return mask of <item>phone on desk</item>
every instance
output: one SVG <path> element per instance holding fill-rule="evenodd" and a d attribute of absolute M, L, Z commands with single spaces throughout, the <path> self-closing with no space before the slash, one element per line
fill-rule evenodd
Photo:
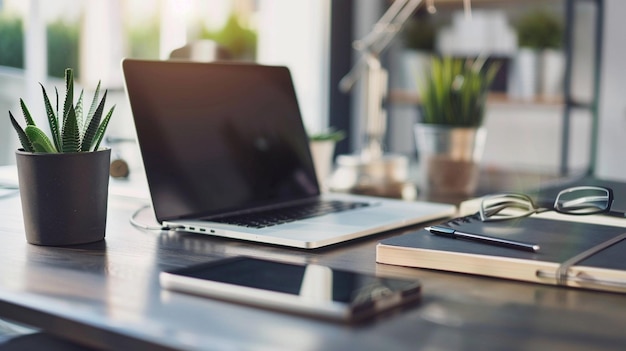
<path fill-rule="evenodd" d="M 160 285 L 166 289 L 283 311 L 347 322 L 362 320 L 385 310 L 402 305 L 418 301 L 421 294 L 420 281 L 389 278 L 382 278 L 371 275 L 341 270 L 314 264 L 302 265 L 240 256 L 215 261 L 160 273 Z"/>

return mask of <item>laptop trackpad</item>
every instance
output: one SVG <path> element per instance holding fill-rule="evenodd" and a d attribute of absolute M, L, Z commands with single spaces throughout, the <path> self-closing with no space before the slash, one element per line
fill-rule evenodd
<path fill-rule="evenodd" d="M 302 220 L 303 223 L 323 223 L 364 227 L 374 227 L 384 225 L 389 222 L 396 222 L 400 217 L 397 213 L 392 212 L 381 207 L 377 205 L 377 207 L 331 214 L 319 217 L 315 217 Z"/>

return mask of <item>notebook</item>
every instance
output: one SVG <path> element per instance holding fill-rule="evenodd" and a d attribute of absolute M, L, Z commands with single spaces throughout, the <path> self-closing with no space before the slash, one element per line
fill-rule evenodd
<path fill-rule="evenodd" d="M 159 222 L 176 229 L 197 233 L 302 248 L 316 248 L 417 223 L 453 216 L 455 209 L 453 205 L 425 202 L 414 202 L 346 194 L 322 193 L 316 179 L 308 141 L 289 70 L 285 67 L 240 63 L 202 63 L 171 61 L 153 61 L 125 59 L 122 63 L 126 89 L 131 107 L 155 216 Z M 265 220 L 271 216 L 281 218 L 283 210 L 299 210 L 306 206 L 303 218 L 273 225 Z M 311 211 L 309 207 L 318 204 L 325 208 Z M 340 211 L 325 214 L 327 210 Z"/>
<path fill-rule="evenodd" d="M 558 214 L 560 219 L 544 218 L 540 215 L 512 220 L 496 222 L 483 222 L 475 215 L 466 216 L 445 222 L 444 226 L 468 233 L 537 244 L 541 248 L 536 252 L 530 252 L 486 244 L 480 242 L 436 236 L 424 229 L 413 231 L 403 235 L 383 240 L 376 247 L 376 261 L 381 263 L 431 269 L 564 286 L 626 293 L 626 257 L 622 254 L 626 249 L 626 227 L 620 226 L 601 225 L 589 222 L 576 222 L 577 218 L 599 216 L 568 216 L 573 220 L 567 220 L 566 215 Z"/>

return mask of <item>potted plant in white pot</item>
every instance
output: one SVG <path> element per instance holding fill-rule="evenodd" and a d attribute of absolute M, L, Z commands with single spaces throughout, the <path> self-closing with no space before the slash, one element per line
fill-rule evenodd
<path fill-rule="evenodd" d="M 515 98 L 519 98 L 528 100 L 540 97 L 547 99 L 555 99 L 562 91 L 562 87 L 564 71 L 565 57 L 562 51 L 564 26 L 563 21 L 556 13 L 540 8 L 523 14 L 515 23 L 518 40 L 518 49 L 512 61 L 510 78 L 508 87 L 510 95 Z"/>
<path fill-rule="evenodd" d="M 334 150 L 335 150 L 336 143 L 344 139 L 345 133 L 341 131 L 331 128 L 324 132 L 315 133 L 309 135 L 309 143 L 318 182 L 322 190 L 326 190 L 328 180 L 332 171 Z"/>
<path fill-rule="evenodd" d="M 415 125 L 415 136 L 419 160 L 421 191 L 427 195 L 440 196 L 465 196 L 473 194 L 476 188 L 480 159 L 482 155 L 486 134 L 483 124 L 488 89 L 499 68 L 498 64 L 486 65 L 486 60 L 481 58 L 475 60 L 446 57 L 433 57 L 421 90 L 421 121 Z"/>
<path fill-rule="evenodd" d="M 73 70 L 67 69 L 65 73 L 66 92 L 62 110 L 59 112 L 59 96 L 56 92 L 56 110 L 52 105 L 42 84 L 43 98 L 50 129 L 51 138 L 36 125 L 24 101 L 20 98 L 20 103 L 26 124 L 25 128 L 21 127 L 9 110 L 10 120 L 18 135 L 22 148 L 16 151 L 16 156 L 19 184 L 26 238 L 29 243 L 39 245 L 70 245 L 87 243 L 102 240 L 105 236 L 110 158 L 110 148 L 100 148 L 100 144 L 114 110 L 114 105 L 102 119 L 107 92 L 98 103 L 100 83 L 96 89 L 92 102 L 87 113 L 83 113 L 83 91 L 74 105 L 73 78 Z"/>

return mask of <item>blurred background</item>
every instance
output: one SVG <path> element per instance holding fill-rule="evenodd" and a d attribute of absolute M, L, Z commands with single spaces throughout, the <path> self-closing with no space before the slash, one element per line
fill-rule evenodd
<path fill-rule="evenodd" d="M 19 98 L 23 98 L 41 122 L 45 117 L 38 81 L 50 89 L 56 87 L 63 91 L 62 78 L 66 67 L 74 68 L 78 84 L 89 94 L 100 80 L 109 93 L 109 103 L 118 105 L 107 135 L 113 140 L 122 140 L 113 150 L 138 167 L 132 119 L 124 91 L 120 64 L 121 58 L 170 59 L 196 43 L 210 40 L 223 50 L 218 58 L 287 66 L 291 69 L 307 130 L 313 134 L 331 127 L 345 131 L 348 136 L 337 145 L 336 154 L 351 153 L 361 148 L 362 104 L 358 92 L 342 93 L 337 84 L 359 58 L 351 42 L 366 35 L 392 1 L 319 0 L 0 0 L 0 111 L 5 117 L 0 119 L 0 165 L 14 163 L 14 150 L 19 146 L 9 123 L 8 110 L 20 116 Z M 434 0 L 434 8 L 419 7 L 381 56 L 382 63 L 389 71 L 389 93 L 385 105 L 389 116 L 385 150 L 416 158 L 415 143 L 412 129 L 419 116 L 419 83 L 424 52 L 473 57 L 483 54 L 503 64 L 489 98 L 486 121 L 488 135 L 483 164 L 485 168 L 554 174 L 582 171 L 592 168 L 598 174 L 613 178 L 625 178 L 626 170 L 620 151 L 626 147 L 626 102 L 623 98 L 626 54 L 621 35 L 625 25 L 619 15 L 626 12 L 626 2 L 615 0 L 473 0 L 471 19 L 464 15 L 461 1 Z"/>

